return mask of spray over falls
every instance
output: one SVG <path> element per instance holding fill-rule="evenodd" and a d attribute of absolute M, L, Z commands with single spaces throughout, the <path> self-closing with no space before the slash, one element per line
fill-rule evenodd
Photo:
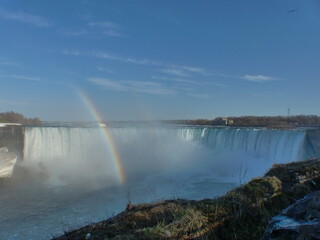
<path fill-rule="evenodd" d="M 246 168 L 248 177 L 257 176 L 267 169 L 274 163 L 281 163 L 306 159 L 311 154 L 306 142 L 306 132 L 298 130 L 283 130 L 216 128 L 174 127 L 118 127 L 110 129 L 110 133 L 119 153 L 117 161 L 121 162 L 128 177 L 132 177 L 136 174 L 154 174 L 160 171 L 173 173 L 186 172 L 191 169 L 201 171 L 210 168 L 211 174 L 218 176 L 229 177 L 239 174 L 240 168 Z M 101 135 L 102 128 L 39 127 L 37 128 L 26 128 L 25 135 L 24 158 L 25 164 L 41 170 L 61 179 L 71 179 L 79 177 L 85 180 L 101 177 L 106 177 L 110 181 L 116 182 L 119 173 L 116 169 L 114 161 L 114 155 Z"/>

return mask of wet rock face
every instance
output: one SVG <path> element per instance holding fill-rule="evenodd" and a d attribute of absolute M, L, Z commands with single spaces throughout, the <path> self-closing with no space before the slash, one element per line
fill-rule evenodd
<path fill-rule="evenodd" d="M 298 201 L 284 210 L 278 215 L 272 218 L 271 222 L 269 224 L 266 232 L 262 238 L 262 240 L 294 239 L 303 240 L 309 240 L 320 239 L 320 191 L 317 191 L 306 196 L 302 199 Z"/>

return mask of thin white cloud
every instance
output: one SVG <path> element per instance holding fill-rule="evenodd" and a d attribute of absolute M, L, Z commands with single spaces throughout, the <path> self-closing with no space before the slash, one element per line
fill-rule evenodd
<path fill-rule="evenodd" d="M 119 61 L 123 62 L 136 64 L 143 65 L 160 65 L 160 63 L 156 63 L 156 62 L 145 59 L 141 59 L 129 58 L 121 57 L 114 55 L 102 52 L 96 51 L 89 51 L 91 52 L 87 52 L 87 55 L 95 56 L 95 57 L 103 59 L 107 59 Z"/>
<path fill-rule="evenodd" d="M 108 21 L 105 21 L 101 22 L 92 22 L 88 23 L 88 26 L 93 27 L 99 27 L 104 28 L 115 29 L 119 28 L 119 25 L 115 23 Z"/>
<path fill-rule="evenodd" d="M 164 87 L 160 84 L 152 82 L 135 81 L 129 80 L 118 81 L 109 79 L 101 78 L 88 78 L 87 80 L 92 83 L 96 85 L 101 86 L 109 90 L 116 91 L 124 92 L 141 93 L 147 94 L 164 95 L 170 95 L 175 93 L 175 91 Z"/>
<path fill-rule="evenodd" d="M 102 86 L 110 90 L 117 91 L 123 91 L 128 92 L 130 90 L 128 86 L 127 85 L 113 80 L 101 78 L 88 78 L 87 80 L 92 83 L 96 85 Z"/>
<path fill-rule="evenodd" d="M 262 98 L 271 98 L 272 96 L 267 94 L 253 93 L 252 96 Z"/>
<path fill-rule="evenodd" d="M 75 71 L 63 70 L 65 69 L 59 71 L 64 74 L 68 74 L 76 76 L 81 76 L 81 73 L 77 71 Z"/>
<path fill-rule="evenodd" d="M 18 64 L 14 62 L 6 61 L 4 61 L 0 60 L 0 65 L 11 66 L 17 66 Z"/>
<path fill-rule="evenodd" d="M 193 73 L 197 73 L 203 75 L 213 75 L 210 73 L 206 70 L 202 68 L 196 67 L 184 66 L 179 67 L 181 68 L 188 71 Z"/>
<path fill-rule="evenodd" d="M 52 23 L 51 23 L 46 19 L 42 17 L 35 15 L 22 12 L 10 12 L 0 8 L 0 18 L 8 20 L 15 21 L 28 24 L 37 27 L 48 27 L 52 26 Z"/>
<path fill-rule="evenodd" d="M 205 69 L 203 68 L 188 66 L 179 65 L 169 64 L 164 64 L 162 65 L 166 65 L 170 68 L 163 70 L 164 73 L 166 73 L 178 76 L 188 76 L 191 74 L 195 74 L 207 76 L 216 75 L 216 74 L 211 73 Z"/>
<path fill-rule="evenodd" d="M 31 103 L 20 101 L 13 101 L 4 99 L 0 99 L 0 103 L 8 104 L 13 105 L 28 105 Z"/>
<path fill-rule="evenodd" d="M 78 51 L 80 50 L 66 50 L 66 49 L 62 51 L 63 54 L 68 55 L 72 55 L 77 56 L 86 55 L 88 54 L 83 54 L 85 53 Z"/>
<path fill-rule="evenodd" d="M 4 99 L 0 99 L 0 104 L 11 105 L 22 105 L 37 106 L 41 106 L 56 105 L 56 103 L 52 102 L 52 103 L 36 102 L 25 101 L 21 100 L 23 101 L 10 100 Z"/>
<path fill-rule="evenodd" d="M 210 95 L 206 94 L 196 93 L 187 93 L 188 96 L 199 98 L 203 99 L 207 99 L 210 98 Z"/>
<path fill-rule="evenodd" d="M 278 78 L 262 75 L 251 75 L 247 74 L 244 76 L 240 78 L 244 79 L 248 81 L 255 82 L 264 82 L 276 80 L 281 80 Z"/>
<path fill-rule="evenodd" d="M 188 75 L 187 73 L 180 69 L 176 69 L 170 68 L 172 69 L 163 69 L 162 72 L 167 74 L 176 76 L 181 77 L 187 77 Z"/>
<path fill-rule="evenodd" d="M 141 65 L 145 65 L 158 66 L 166 67 L 166 69 L 162 70 L 165 73 L 182 77 L 183 76 L 187 76 L 192 73 L 195 73 L 208 76 L 213 74 L 209 73 L 206 69 L 202 68 L 189 66 L 185 66 L 160 62 L 158 61 L 147 59 L 140 59 L 129 57 L 123 57 L 101 51 L 88 51 L 72 50 L 68 50 L 66 49 L 61 52 L 66 55 L 83 56 L 87 56 L 94 57 L 102 59 L 106 59 L 129 63 Z"/>
<path fill-rule="evenodd" d="M 179 77 L 187 77 L 191 75 L 195 75 L 212 76 L 217 75 L 219 76 L 223 74 L 212 73 L 203 68 L 198 67 L 181 65 L 166 63 L 148 59 L 141 59 L 129 57 L 124 57 L 109 53 L 101 51 L 88 51 L 72 50 L 68 50 L 66 49 L 61 52 L 66 55 L 97 57 L 95 58 L 106 59 L 111 60 L 140 65 L 156 66 L 165 67 L 161 72 Z M 229 75 L 224 75 L 222 76 L 226 77 Z"/>
<path fill-rule="evenodd" d="M 124 35 L 118 31 L 110 29 L 109 30 L 105 30 L 101 32 L 103 34 L 107 36 L 114 37 L 120 37 Z"/>
<path fill-rule="evenodd" d="M 87 35 L 89 32 L 86 30 L 71 31 L 65 30 L 60 30 L 58 33 L 63 36 L 72 37 L 76 36 L 80 36 Z"/>
<path fill-rule="evenodd" d="M 25 81 L 29 81 L 36 82 L 40 84 L 49 84 L 58 85 L 66 87 L 70 87 L 70 83 L 66 82 L 67 81 L 50 80 L 37 77 L 31 76 L 21 75 L 11 74 L 6 72 L 2 74 L 0 74 L 0 80 L 2 79 L 5 81 L 10 81 L 7 79 L 15 79 Z"/>
<path fill-rule="evenodd" d="M 19 75 L 10 75 L 10 77 L 17 79 L 28 80 L 32 81 L 36 81 L 40 82 L 42 80 L 36 77 L 25 76 Z"/>
<path fill-rule="evenodd" d="M 118 24 L 111 22 L 106 21 L 104 22 L 91 22 L 87 24 L 86 25 L 83 29 L 77 30 L 69 30 L 63 29 L 57 32 L 63 36 L 72 37 L 90 35 L 90 36 L 103 35 L 113 37 L 122 37 L 123 35 L 120 30 L 121 30 L 120 26 Z"/>
<path fill-rule="evenodd" d="M 218 87 L 225 88 L 223 87 L 228 87 L 228 85 L 226 84 L 215 82 L 207 82 L 204 84 Z"/>
<path fill-rule="evenodd" d="M 89 27 L 94 28 L 100 31 L 102 34 L 113 37 L 120 37 L 124 35 L 120 32 L 120 26 L 117 24 L 113 22 L 108 21 L 104 21 L 102 22 L 91 22 L 87 24 Z"/>
<path fill-rule="evenodd" d="M 194 88 L 190 86 L 176 86 L 178 85 L 174 86 L 171 88 L 177 90 L 177 92 L 185 94 L 185 93 L 189 93 L 195 90 L 194 89 Z"/>
<path fill-rule="evenodd" d="M 150 77 L 153 79 L 167 81 L 172 81 L 180 83 L 189 84 L 195 85 L 199 85 L 200 83 L 195 81 L 181 78 L 175 78 L 165 77 L 155 76 Z"/>
<path fill-rule="evenodd" d="M 99 66 L 97 68 L 98 71 L 103 72 L 114 73 L 114 71 L 108 68 L 103 67 Z"/>
<path fill-rule="evenodd" d="M 222 83 L 214 82 L 202 81 L 198 81 L 181 78 L 170 77 L 156 76 L 152 76 L 151 78 L 153 79 L 165 81 L 171 81 L 179 83 L 186 85 L 195 85 L 192 87 L 201 85 L 204 86 L 208 86 L 223 87 L 228 87 L 228 85 Z"/>
<path fill-rule="evenodd" d="M 118 61 L 122 62 L 135 64 L 142 65 L 164 65 L 161 63 L 145 59 L 138 59 L 126 57 L 122 57 L 115 55 L 107 53 L 100 51 L 89 51 L 69 50 L 63 50 L 62 53 L 66 55 L 83 56 L 87 56 L 94 57 L 102 59 L 106 59 Z"/>
<path fill-rule="evenodd" d="M 222 83 L 198 81 L 187 79 L 184 78 L 196 78 L 200 75 L 205 76 L 219 76 L 226 77 L 239 78 L 238 76 L 234 76 L 218 73 L 213 73 L 203 68 L 190 66 L 181 65 L 165 63 L 152 60 L 148 59 L 140 59 L 128 57 L 123 57 L 101 51 L 91 51 L 69 50 L 66 49 L 61 52 L 66 55 L 81 56 L 96 57 L 96 58 L 112 60 L 121 62 L 134 64 L 141 65 L 151 66 L 166 67 L 160 71 L 168 75 L 172 75 L 172 77 L 164 76 L 152 76 L 152 79 L 173 81 L 181 83 L 198 85 L 201 84 L 210 86 L 225 87 L 228 85 Z M 105 71 L 100 67 L 96 69 L 99 71 Z M 110 72 L 107 68 L 105 72 Z"/>

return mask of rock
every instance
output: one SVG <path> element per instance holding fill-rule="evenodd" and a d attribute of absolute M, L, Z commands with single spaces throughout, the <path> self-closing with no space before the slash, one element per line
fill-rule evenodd
<path fill-rule="evenodd" d="M 316 192 L 309 194 L 284 210 L 278 215 L 272 218 L 262 239 L 263 240 L 293 239 L 309 240 L 314 239 L 320 239 L 320 191 L 316 191 Z"/>

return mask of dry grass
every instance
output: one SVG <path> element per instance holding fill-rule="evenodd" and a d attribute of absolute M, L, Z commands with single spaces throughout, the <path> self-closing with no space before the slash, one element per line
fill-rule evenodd
<path fill-rule="evenodd" d="M 226 195 L 216 199 L 207 199 L 199 201 L 176 200 L 172 200 L 150 204 L 130 205 L 125 211 L 111 219 L 70 232 L 56 240 L 74 239 L 84 239 L 85 234 L 89 232 L 93 235 L 89 240 L 98 239 L 211 239 L 217 240 L 224 239 L 236 239 L 247 240 L 258 239 L 262 236 L 271 217 L 277 214 L 283 209 L 308 193 L 319 189 L 320 183 L 320 160 L 315 160 L 284 165 L 277 165 L 267 173 L 265 177 L 253 179 L 248 183 L 231 191 Z"/>

